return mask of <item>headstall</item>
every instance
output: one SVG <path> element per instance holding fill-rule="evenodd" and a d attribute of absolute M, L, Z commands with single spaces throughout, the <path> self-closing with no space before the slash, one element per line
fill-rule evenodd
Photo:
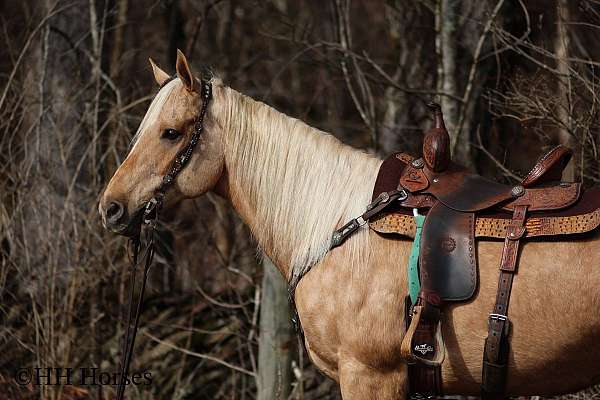
<path fill-rule="evenodd" d="M 129 295 L 126 329 L 123 343 L 119 382 L 117 390 L 117 400 L 122 400 L 127 382 L 127 377 L 132 356 L 141 313 L 144 294 L 149 269 L 153 259 L 155 247 L 156 230 L 160 211 L 166 194 L 169 189 L 174 183 L 176 178 L 189 161 L 204 129 L 204 120 L 212 95 L 212 74 L 207 70 L 200 79 L 201 89 L 201 109 L 195 120 L 193 132 L 186 146 L 178 152 L 171 164 L 168 172 L 163 178 L 161 183 L 155 191 L 151 200 L 147 202 L 144 208 L 142 220 L 142 225 L 146 226 L 145 233 L 145 242 L 143 279 L 137 301 L 134 306 L 135 279 L 141 245 L 140 239 L 142 227 L 140 225 L 140 231 L 130 242 L 132 249 L 132 264 L 130 268 Z"/>

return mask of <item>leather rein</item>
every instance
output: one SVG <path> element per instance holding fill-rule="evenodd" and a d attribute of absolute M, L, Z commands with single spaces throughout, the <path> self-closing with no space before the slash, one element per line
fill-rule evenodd
<path fill-rule="evenodd" d="M 122 355 L 119 382 L 117 390 L 117 400 L 122 400 L 127 382 L 127 377 L 132 356 L 142 308 L 144 294 L 149 270 L 154 256 L 157 223 L 166 193 L 173 184 L 176 178 L 189 161 L 204 129 L 204 120 L 212 95 L 212 74 L 206 72 L 200 81 L 201 87 L 201 98 L 202 104 L 200 112 L 195 119 L 193 132 L 186 146 L 178 152 L 171 164 L 169 171 L 163 178 L 161 183 L 155 191 L 151 200 L 147 202 L 144 208 L 142 222 L 140 230 L 130 242 L 132 249 L 132 263 L 130 268 L 129 287 L 129 296 L 125 335 L 123 339 Z M 134 295 L 136 284 L 136 274 L 139 262 L 141 244 L 140 240 L 142 225 L 146 226 L 145 233 L 145 241 L 143 277 L 139 294 L 136 302 L 134 304 Z"/>

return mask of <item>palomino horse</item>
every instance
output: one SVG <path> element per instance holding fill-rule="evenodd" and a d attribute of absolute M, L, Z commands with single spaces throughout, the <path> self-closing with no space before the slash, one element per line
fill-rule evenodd
<path fill-rule="evenodd" d="M 252 232 L 261 248 L 275 263 L 286 280 L 310 268 L 296 289 L 296 302 L 309 356 L 318 368 L 340 384 L 344 399 L 401 399 L 407 395 L 407 368 L 399 353 L 404 331 L 404 297 L 408 290 L 405 270 L 412 242 L 384 238 L 364 226 L 342 246 L 328 252 L 332 232 L 353 217 L 361 214 L 370 200 L 381 160 L 345 145 L 333 137 L 213 80 L 213 98 L 206 115 L 204 131 L 187 168 L 183 169 L 165 200 L 165 206 L 212 191 L 228 199 Z M 523 246 L 519 273 L 513 288 L 511 306 L 512 332 L 507 393 L 513 395 L 568 393 L 600 382 L 600 235 L 564 241 L 529 241 Z M 200 106 L 199 83 L 193 76 L 184 55 L 179 53 L 175 80 L 152 63 L 155 79 L 161 87 L 140 126 L 130 153 L 111 179 L 98 206 L 105 226 L 115 232 L 125 234 L 138 222 L 140 210 L 151 197 L 173 159 L 191 133 Z M 487 331 L 486 320 L 494 302 L 502 244 L 496 241 L 479 241 L 477 246 L 480 274 L 479 291 L 471 301 L 445 308 L 443 323 L 447 354 L 441 370 L 445 393 L 478 395 L 480 391 L 483 346 Z"/>

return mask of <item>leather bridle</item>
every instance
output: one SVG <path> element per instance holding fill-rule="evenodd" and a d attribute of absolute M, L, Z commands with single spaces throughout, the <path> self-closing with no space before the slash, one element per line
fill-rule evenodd
<path fill-rule="evenodd" d="M 155 191 L 154 196 L 146 205 L 144 212 L 144 223 L 148 223 L 153 219 L 147 217 L 159 211 L 162 205 L 164 197 L 167 191 L 173 184 L 177 176 L 188 163 L 199 140 L 204 127 L 204 120 L 208 107 L 210 101 L 212 97 L 212 89 L 211 78 L 206 79 L 203 77 L 200 82 L 201 84 L 201 96 L 202 106 L 200 112 L 196 118 L 194 125 L 194 130 L 187 144 L 176 156 L 172 162 L 168 173 L 164 176 L 160 185 Z"/>
<path fill-rule="evenodd" d="M 179 174 L 188 163 L 204 129 L 204 120 L 212 95 L 212 75 L 209 71 L 204 73 L 200 81 L 201 89 L 200 95 L 202 103 L 200 111 L 195 120 L 193 132 L 186 146 L 178 152 L 171 164 L 167 174 L 163 178 L 160 185 L 156 189 L 152 198 L 146 203 L 143 213 L 142 223 L 137 234 L 131 239 L 132 253 L 132 264 L 130 270 L 129 297 L 125 336 L 123 341 L 122 356 L 120 367 L 121 371 L 117 391 L 117 400 L 123 399 L 130 364 L 139 323 L 139 318 L 142 311 L 142 306 L 149 268 L 153 260 L 156 230 L 160 211 L 166 194 Z M 137 301 L 134 308 L 134 302 L 135 280 L 141 244 L 140 240 L 142 225 L 146 226 L 145 232 L 146 236 L 146 247 L 144 253 L 144 262 L 143 279 Z"/>

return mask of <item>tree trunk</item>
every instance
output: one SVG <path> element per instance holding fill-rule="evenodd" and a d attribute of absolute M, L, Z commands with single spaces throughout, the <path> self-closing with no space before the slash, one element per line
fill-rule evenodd
<path fill-rule="evenodd" d="M 445 123 L 451 138 L 452 149 L 454 149 L 453 159 L 471 169 L 473 165 L 470 149 L 469 133 L 465 130 L 460 132 L 458 128 L 460 117 L 460 103 L 446 94 L 458 96 L 457 74 L 458 52 L 458 40 L 457 36 L 459 9 L 460 3 L 454 0 L 438 0 L 435 17 L 436 27 L 436 49 L 438 68 L 437 92 L 443 93 L 440 101 L 444 115 Z"/>
<path fill-rule="evenodd" d="M 559 123 L 558 137 L 559 143 L 568 147 L 573 148 L 573 143 L 571 129 L 572 128 L 571 113 L 572 109 L 570 73 L 570 67 L 568 59 L 570 42 L 567 30 L 565 24 L 570 18 L 570 14 L 567 0 L 557 0 L 557 28 L 554 45 L 557 67 L 560 74 L 557 79 L 559 100 L 557 112 L 557 116 Z M 575 151 L 575 156 L 570 162 L 564 170 L 563 177 L 566 181 L 575 181 L 577 158 Z"/>
<path fill-rule="evenodd" d="M 185 23 L 185 19 L 180 8 L 180 0 L 172 0 L 166 4 L 168 4 L 167 12 L 168 24 L 168 57 L 169 65 L 175 66 L 177 58 L 177 49 L 185 49 L 185 33 L 184 29 Z"/>
<path fill-rule="evenodd" d="M 117 3 L 117 12 L 115 20 L 115 28 L 114 28 L 112 48 L 110 53 L 109 74 L 110 78 L 114 80 L 118 78 L 123 62 L 122 64 L 121 58 L 123 53 L 125 30 L 127 22 L 127 19 L 129 0 L 119 0 Z"/>
<path fill-rule="evenodd" d="M 399 149 L 400 140 L 399 139 L 400 133 L 398 127 L 400 118 L 407 114 L 405 106 L 406 100 L 406 96 L 398 91 L 395 87 L 390 86 L 385 89 L 383 97 L 383 114 L 378 143 L 379 154 L 383 157 Z M 398 64 L 394 73 L 393 78 L 397 82 L 406 68 L 403 62 L 405 50 L 402 42 L 401 33 L 403 28 L 402 24 L 406 22 L 400 20 L 399 16 L 393 13 L 388 6 L 386 9 L 389 35 L 397 45 L 398 50 L 398 54 L 396 58 Z"/>
<path fill-rule="evenodd" d="M 291 392 L 292 369 L 291 368 L 294 331 L 291 325 L 289 304 L 287 296 L 287 285 L 280 273 L 270 260 L 265 257 L 263 262 L 264 270 L 262 289 L 258 365 L 258 400 L 286 400 Z"/>
<path fill-rule="evenodd" d="M 90 34 L 90 19 L 93 3 L 79 2 L 76 7 L 67 7 L 61 10 L 68 2 L 47 0 L 42 2 L 29 2 L 29 7 L 35 6 L 40 19 L 52 15 L 37 36 L 33 38 L 32 51 L 28 53 L 21 68 L 24 74 L 23 95 L 30 106 L 26 109 L 24 118 L 31 134 L 21 133 L 16 140 L 22 140 L 26 150 L 21 158 L 15 158 L 30 189 L 19 194 L 16 219 L 24 222 L 15 229 L 22 241 L 16 257 L 23 262 L 21 266 L 24 276 L 36 277 L 27 289 L 33 306 L 39 313 L 36 319 L 36 365 L 43 368 L 54 365 L 70 365 L 78 355 L 73 355 L 74 331 L 62 331 L 57 327 L 71 326 L 74 313 L 71 307 L 80 268 L 78 254 L 87 232 L 73 223 L 89 211 L 89 197 L 95 181 L 95 147 L 87 147 L 93 133 L 90 121 L 97 116 L 96 103 L 99 93 L 92 90 L 82 93 L 83 83 L 94 89 L 92 68 L 84 50 L 88 42 L 78 40 Z M 60 386 L 41 385 L 40 399 L 62 399 L 64 389 Z"/>

